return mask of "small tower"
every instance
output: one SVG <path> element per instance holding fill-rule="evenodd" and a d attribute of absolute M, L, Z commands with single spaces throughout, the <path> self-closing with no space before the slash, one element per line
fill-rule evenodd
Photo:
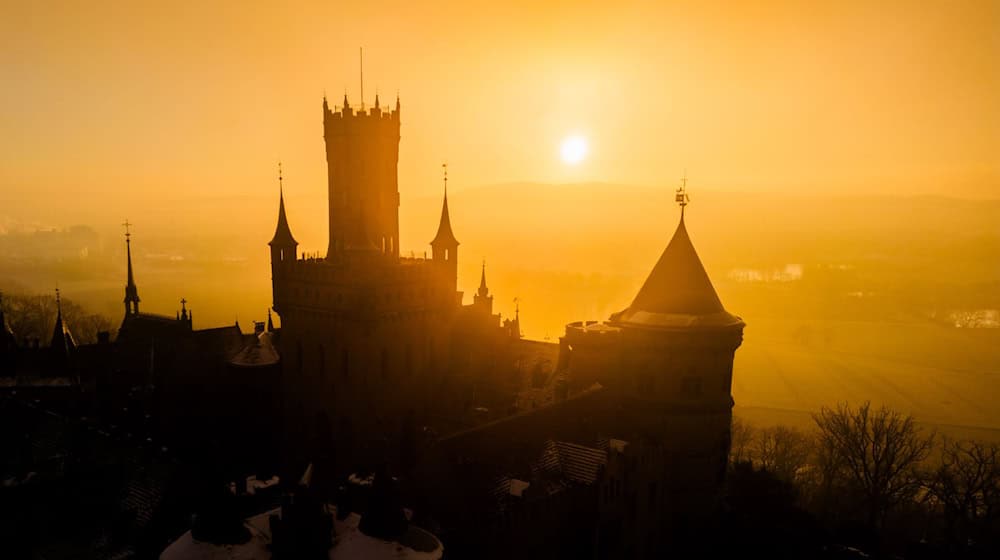
<path fill-rule="evenodd" d="M 137 288 L 134 279 L 130 247 L 130 227 L 133 225 L 126 220 L 123 225 L 126 229 L 127 263 L 127 283 L 125 289 L 124 306 L 125 304 L 125 317 L 132 316 L 139 314 L 139 307 L 140 299 L 137 292 Z"/>
<path fill-rule="evenodd" d="M 486 315 L 491 315 L 492 313 L 493 296 L 489 294 L 485 274 L 485 259 L 482 265 L 481 281 L 477 292 L 474 296 L 474 306 Z"/>
<path fill-rule="evenodd" d="M 436 237 L 431 241 L 433 262 L 437 264 L 444 272 L 451 283 L 450 285 L 457 288 L 457 272 L 458 250 L 459 243 L 456 239 L 451 227 L 447 195 L 447 164 L 443 164 L 444 172 L 444 196 L 441 216 Z"/>
<path fill-rule="evenodd" d="M 273 297 L 276 310 L 279 306 L 277 302 L 280 284 L 284 277 L 284 271 L 296 260 L 297 242 L 292 235 L 287 221 L 283 196 L 283 179 L 281 165 L 279 161 L 279 206 L 276 230 L 272 239 L 269 243 L 271 254 L 271 261 Z"/>

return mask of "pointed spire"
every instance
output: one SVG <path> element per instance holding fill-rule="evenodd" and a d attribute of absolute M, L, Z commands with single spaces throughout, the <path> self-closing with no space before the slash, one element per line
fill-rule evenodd
<path fill-rule="evenodd" d="M 436 236 L 431 242 L 432 247 L 438 245 L 443 246 L 456 246 L 460 244 L 456 239 L 452 230 L 448 206 L 447 189 L 447 183 L 448 179 L 447 170 L 447 163 L 441 165 L 444 169 L 444 193 L 442 211 L 440 219 L 439 226 Z"/>
<path fill-rule="evenodd" d="M 60 290 L 56 288 L 56 295 L 57 315 L 50 344 L 50 351 L 55 355 L 59 357 L 67 357 L 71 351 L 76 349 L 76 343 L 71 333 L 64 323 L 61 311 L 61 303 Z"/>
<path fill-rule="evenodd" d="M 187 299 L 183 298 L 179 302 L 183 305 L 180 314 L 180 320 L 184 321 L 188 320 L 188 311 L 186 308 Z"/>
<path fill-rule="evenodd" d="M 378 92 L 376 92 L 375 103 L 375 107 L 376 109 L 380 109 L 380 103 L 379 96 Z"/>
<path fill-rule="evenodd" d="M 400 110 L 401 105 L 400 104 L 400 100 L 399 93 L 397 90 L 396 106 L 395 108 L 397 112 Z"/>
<path fill-rule="evenodd" d="M 285 248 L 290 247 L 294 249 L 298 244 L 290 231 L 286 215 L 283 197 L 283 177 L 281 164 L 280 161 L 278 165 L 279 175 L 279 205 L 277 225 L 275 233 L 268 245 L 272 247 L 281 247 Z"/>
<path fill-rule="evenodd" d="M 478 293 L 481 297 L 487 296 L 489 291 L 487 285 L 485 273 L 485 267 L 486 263 L 484 258 L 482 265 L 481 281 L 479 286 Z"/>
<path fill-rule="evenodd" d="M 328 110 L 329 112 L 329 106 L 325 90 L 323 94 L 322 101 L 324 114 L 324 116 Z"/>
<path fill-rule="evenodd" d="M 125 289 L 125 296 L 123 302 L 125 306 L 126 316 L 138 314 L 140 299 L 137 292 L 137 287 L 134 280 L 133 268 L 131 256 L 130 239 L 131 234 L 129 229 L 133 225 L 127 220 L 122 224 L 125 228 L 126 232 L 127 260 L 127 283 Z"/>
<path fill-rule="evenodd" d="M 268 332 L 272 332 L 274 331 L 274 327 L 272 318 L 271 309 L 269 308 L 267 312 L 267 330 Z"/>
<path fill-rule="evenodd" d="M 350 107 L 346 91 L 346 89 L 344 94 L 343 101 L 343 107 L 345 111 L 350 109 Z"/>

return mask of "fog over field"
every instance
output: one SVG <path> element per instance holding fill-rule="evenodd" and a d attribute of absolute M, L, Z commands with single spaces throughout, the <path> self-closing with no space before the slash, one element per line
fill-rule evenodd
<path fill-rule="evenodd" d="M 750 194 L 691 188 L 692 202 L 687 211 L 687 228 L 726 308 L 747 321 L 744 344 L 737 353 L 733 391 L 738 407 L 810 412 L 827 403 L 872 399 L 912 413 L 928 423 L 1000 429 L 1000 390 L 1000 201 L 929 197 L 846 196 Z M 460 242 L 459 285 L 468 304 L 478 283 L 483 259 L 497 312 L 511 316 L 518 297 L 525 336 L 557 342 L 567 321 L 603 319 L 628 305 L 675 229 L 679 216 L 672 189 L 605 184 L 519 184 L 470 188 L 454 185 L 449 196 L 453 226 Z M 155 208 L 130 208 L 136 277 L 144 310 L 171 315 L 186 297 L 198 328 L 263 320 L 271 299 L 267 243 L 275 227 L 276 195 L 164 201 Z M 7 206 L 2 218 L 0 288 L 7 292 L 45 292 L 59 286 L 67 297 L 116 320 L 120 317 L 125 268 L 121 216 L 97 213 L 81 227 L 69 207 L 58 215 Z M 326 196 L 322 185 L 306 187 L 286 179 L 286 204 L 291 227 L 304 253 L 326 253 Z M 405 184 L 399 213 L 403 254 L 422 256 L 437 226 L 441 202 L 438 197 L 407 198 Z"/>

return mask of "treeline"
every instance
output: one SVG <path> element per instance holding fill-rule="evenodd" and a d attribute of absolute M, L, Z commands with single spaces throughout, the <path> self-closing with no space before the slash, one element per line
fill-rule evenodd
<path fill-rule="evenodd" d="M 820 529 L 840 543 L 876 556 L 1000 558 L 1000 444 L 950 439 L 920 428 L 913 417 L 885 407 L 876 408 L 867 402 L 855 407 L 845 404 L 813 414 L 814 428 L 808 431 L 783 426 L 755 427 L 737 418 L 733 421 L 729 484 L 730 501 L 777 517 L 790 511 L 810 517 Z"/>
<path fill-rule="evenodd" d="M 54 295 L 36 295 L 3 293 L 0 302 L 7 324 L 14 334 L 19 345 L 29 344 L 32 340 L 37 339 L 42 347 L 48 345 L 51 339 L 57 315 L 57 303 Z M 70 330 L 78 344 L 87 344 L 96 342 L 100 331 L 113 332 L 112 320 L 105 315 L 90 313 L 80 305 L 66 298 L 61 298 L 61 306 L 64 323 Z"/>

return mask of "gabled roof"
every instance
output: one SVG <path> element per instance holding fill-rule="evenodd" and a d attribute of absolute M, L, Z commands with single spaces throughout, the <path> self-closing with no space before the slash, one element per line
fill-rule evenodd
<path fill-rule="evenodd" d="M 299 245 L 292 235 L 287 221 L 283 197 L 283 191 L 279 191 L 279 207 L 277 224 L 275 233 L 272 239 L 269 243 L 270 246 L 289 247 Z"/>
<path fill-rule="evenodd" d="M 683 216 L 672 238 L 630 306 L 623 311 L 612 316 L 612 322 L 638 326 L 660 328 L 691 327 L 720 327 L 742 325 L 742 320 L 728 313 L 724 308 L 691 242 Z"/>
<path fill-rule="evenodd" d="M 430 244 L 433 246 L 440 245 L 445 245 L 456 246 L 460 244 L 455 237 L 450 222 L 450 216 L 448 206 L 447 192 L 445 192 L 439 226 L 438 230 L 436 235 Z"/>

